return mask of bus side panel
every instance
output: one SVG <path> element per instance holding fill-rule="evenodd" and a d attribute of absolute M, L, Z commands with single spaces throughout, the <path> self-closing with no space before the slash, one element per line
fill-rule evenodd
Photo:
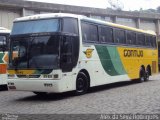
<path fill-rule="evenodd" d="M 82 60 L 81 67 L 87 70 L 89 73 L 91 81 L 91 86 L 103 85 L 104 84 L 112 83 L 116 82 L 129 80 L 129 78 L 125 71 L 123 66 L 118 52 L 115 46 L 109 46 L 95 45 L 91 45 L 88 47 L 83 47 Z M 89 53 L 86 52 L 88 51 Z M 90 58 L 89 56 L 90 53 Z M 91 51 L 92 49 L 92 53 Z"/>
<path fill-rule="evenodd" d="M 6 51 L 5 53 L 1 52 L 0 53 L 0 85 L 8 84 L 7 83 L 7 76 L 6 72 L 7 68 L 8 57 L 8 53 Z"/>
<path fill-rule="evenodd" d="M 148 65 L 151 66 L 151 69 L 152 73 L 157 73 L 158 71 L 158 57 L 157 59 L 158 54 L 157 50 L 153 49 L 145 48 L 147 49 L 137 48 L 121 47 L 116 48 L 118 49 L 121 59 L 122 63 L 124 67 L 127 72 L 127 73 L 130 78 L 131 79 L 135 79 L 139 78 L 139 72 L 142 65 L 146 68 L 144 69 L 146 69 Z M 155 65 L 153 66 L 153 63 L 154 61 Z M 153 70 L 152 68 L 153 68 L 155 69 Z"/>

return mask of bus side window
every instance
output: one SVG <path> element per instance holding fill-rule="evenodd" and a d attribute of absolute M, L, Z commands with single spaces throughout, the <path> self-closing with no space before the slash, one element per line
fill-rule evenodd
<path fill-rule="evenodd" d="M 89 29 L 87 24 L 83 22 L 81 24 L 82 33 L 82 37 L 83 41 L 87 41 L 88 39 L 88 33 Z"/>
<path fill-rule="evenodd" d="M 81 22 L 82 36 L 83 41 L 86 42 L 98 42 L 98 26 L 96 25 L 90 24 L 86 22 Z"/>
<path fill-rule="evenodd" d="M 135 32 L 127 31 L 127 36 L 126 43 L 128 44 L 135 45 L 136 43 L 136 33 Z"/>
<path fill-rule="evenodd" d="M 146 36 L 146 42 L 145 43 L 147 47 L 152 47 L 151 40 L 151 36 L 147 35 Z"/>
<path fill-rule="evenodd" d="M 145 38 L 144 34 L 137 34 L 137 45 L 139 45 L 144 46 L 145 44 Z"/>
<path fill-rule="evenodd" d="M 131 36 L 131 32 L 128 32 L 127 30 L 127 38 L 126 42 L 127 44 L 131 44 L 131 40 L 132 40 Z"/>
<path fill-rule="evenodd" d="M 86 33 L 83 33 L 83 35 L 82 39 L 85 41 L 87 41 L 87 37 Z"/>
<path fill-rule="evenodd" d="M 103 43 L 113 43 L 113 32 L 112 28 L 105 26 L 107 27 L 102 27 L 98 28 L 100 29 L 100 35 L 99 33 L 100 37 L 100 42 Z"/>
<path fill-rule="evenodd" d="M 113 42 L 118 43 L 125 44 L 126 39 L 125 35 L 125 31 L 120 29 L 115 29 L 114 32 L 115 37 L 115 41 Z"/>
<path fill-rule="evenodd" d="M 155 36 L 151 36 L 151 43 L 153 48 L 156 48 L 157 46 L 156 41 L 156 37 Z"/>
<path fill-rule="evenodd" d="M 7 40 L 6 36 L 0 36 L 0 51 L 6 51 L 7 49 Z"/>
<path fill-rule="evenodd" d="M 64 18 L 63 21 L 63 32 L 72 33 L 78 35 L 78 20 L 73 18 Z"/>
<path fill-rule="evenodd" d="M 100 41 L 103 42 L 101 43 L 106 42 L 106 37 L 104 36 L 100 36 Z"/>

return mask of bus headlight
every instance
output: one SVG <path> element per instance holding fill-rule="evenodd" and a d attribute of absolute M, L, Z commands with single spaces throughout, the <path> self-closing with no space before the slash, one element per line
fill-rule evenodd
<path fill-rule="evenodd" d="M 11 79 L 9 78 L 14 78 L 15 76 L 15 74 L 8 74 L 8 78 Z"/>
<path fill-rule="evenodd" d="M 58 74 L 54 74 L 53 77 L 53 78 L 58 79 L 59 77 L 59 75 Z"/>
<path fill-rule="evenodd" d="M 45 74 L 44 76 L 43 74 L 43 78 L 50 79 L 59 79 L 59 74 L 51 74 L 53 75 L 49 74 Z"/>

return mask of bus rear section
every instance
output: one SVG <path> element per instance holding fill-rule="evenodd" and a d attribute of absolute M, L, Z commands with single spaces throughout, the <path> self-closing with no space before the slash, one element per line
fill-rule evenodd
<path fill-rule="evenodd" d="M 6 73 L 7 69 L 8 55 L 9 42 L 9 38 L 10 30 L 6 29 L 7 28 L 0 27 L 0 86 L 6 85 L 7 83 L 7 75 Z"/>
<path fill-rule="evenodd" d="M 160 42 L 158 42 L 158 69 L 160 73 Z"/>

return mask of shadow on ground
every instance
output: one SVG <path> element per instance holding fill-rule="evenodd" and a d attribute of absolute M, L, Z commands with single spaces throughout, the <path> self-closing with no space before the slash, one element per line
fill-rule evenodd
<path fill-rule="evenodd" d="M 1 85 L 0 88 L 0 92 L 3 91 L 8 91 L 7 85 Z"/>
<path fill-rule="evenodd" d="M 35 95 L 34 92 L 32 96 L 28 96 L 20 99 L 17 99 L 17 101 L 22 101 L 20 102 L 25 101 L 56 101 L 64 99 L 76 97 L 75 93 L 74 95 L 74 90 L 73 92 L 57 93 L 52 93 L 45 95 L 41 95 L 43 96 Z M 134 81 L 129 81 L 125 82 L 121 82 L 115 83 L 104 85 L 99 86 L 90 88 L 88 92 L 88 93 L 85 94 L 85 95 L 94 93 L 103 91 L 116 88 L 121 87 L 132 85 L 138 84 L 142 84 L 140 83 L 138 83 Z M 152 81 L 148 81 L 148 82 L 152 82 L 153 80 Z M 81 96 L 83 96 L 82 94 Z"/>

